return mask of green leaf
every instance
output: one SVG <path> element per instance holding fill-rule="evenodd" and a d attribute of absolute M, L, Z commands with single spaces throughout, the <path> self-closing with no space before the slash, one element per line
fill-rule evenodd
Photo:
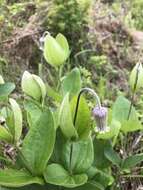
<path fill-rule="evenodd" d="M 31 184 L 35 183 L 43 185 L 41 184 L 43 184 L 43 180 L 41 178 L 35 177 L 34 177 L 26 171 L 22 170 L 6 169 L 4 170 L 0 170 L 0 185 L 8 187 L 20 187 Z"/>
<path fill-rule="evenodd" d="M 3 141 L 10 143 L 12 143 L 13 139 L 12 135 L 8 132 L 6 128 L 0 125 L 0 140 Z"/>
<path fill-rule="evenodd" d="M 71 97 L 78 94 L 81 88 L 81 79 L 80 72 L 78 68 L 73 69 L 67 76 L 65 76 L 62 82 L 62 83 L 61 89 L 63 94 L 64 95 L 68 93 L 70 94 L 70 98 Z"/>
<path fill-rule="evenodd" d="M 54 99 L 55 101 L 60 103 L 62 100 L 62 96 L 52 88 L 47 84 L 46 89 L 47 87 L 47 92 L 48 96 Z"/>
<path fill-rule="evenodd" d="M 66 169 L 73 171 L 73 173 L 85 173 L 91 166 L 93 162 L 94 158 L 93 144 L 91 138 L 88 138 L 90 139 L 84 141 L 70 142 L 65 143 L 64 147 L 63 145 L 62 157 L 63 163 Z M 72 154 L 71 156 L 71 152 L 72 150 Z"/>
<path fill-rule="evenodd" d="M 113 185 L 111 184 L 115 181 L 114 180 L 113 176 L 110 175 L 111 172 L 109 167 L 109 170 L 108 168 L 100 170 L 95 167 L 91 167 L 87 172 L 87 174 L 90 179 L 90 180 L 98 182 L 99 184 L 103 184 L 101 185 L 105 188 L 108 186 Z"/>
<path fill-rule="evenodd" d="M 93 165 L 100 169 L 101 167 L 101 169 L 109 167 L 111 165 L 109 161 L 105 156 L 104 151 L 106 147 L 110 146 L 110 142 L 106 140 L 100 140 L 95 138 L 93 142 L 94 148 L 94 160 Z"/>
<path fill-rule="evenodd" d="M 132 168 L 143 161 L 143 153 L 139 154 L 138 154 L 131 156 L 127 157 L 122 163 L 122 169 L 131 169 Z"/>
<path fill-rule="evenodd" d="M 120 131 L 121 126 L 120 122 L 113 120 L 111 123 L 110 130 L 108 132 L 102 133 L 98 133 L 97 136 L 98 139 L 110 139 L 116 136 L 118 136 L 118 135 Z"/>
<path fill-rule="evenodd" d="M 112 185 L 114 181 L 114 179 L 112 175 L 110 175 L 109 170 L 107 171 L 98 170 L 98 173 L 94 176 L 93 180 L 94 180 L 103 185 L 105 189 L 106 187 L 107 189 L 107 187 Z"/>
<path fill-rule="evenodd" d="M 86 174 L 72 175 L 68 173 L 69 172 L 65 170 L 61 165 L 57 164 L 52 164 L 48 166 L 47 167 L 44 173 L 44 177 L 47 183 L 54 184 L 54 185 L 58 185 L 66 187 L 73 188 L 79 186 L 80 186 L 86 183 L 88 178 Z"/>
<path fill-rule="evenodd" d="M 29 127 L 33 126 L 36 121 L 38 121 L 38 119 L 39 119 L 42 112 L 42 110 L 35 104 L 33 104 L 35 103 L 31 101 L 27 101 L 24 103 L 24 107 L 26 111 L 27 115 L 27 119 L 29 126 Z"/>
<path fill-rule="evenodd" d="M 73 188 L 73 190 L 89 190 L 87 189 L 92 190 L 105 190 L 104 186 L 101 184 L 95 181 L 90 181 L 85 184 L 79 187 Z M 68 190 L 67 187 L 66 190 Z"/>
<path fill-rule="evenodd" d="M 20 108 L 16 101 L 14 99 L 10 98 L 9 100 L 13 114 L 13 125 L 14 129 L 13 127 L 14 141 L 16 142 L 20 139 L 22 131 L 22 113 Z"/>
<path fill-rule="evenodd" d="M 64 98 L 60 108 L 59 117 L 59 122 L 58 122 L 60 127 L 62 131 L 65 136 L 66 137 L 68 138 L 77 137 L 77 133 L 75 128 L 73 124 L 71 112 L 69 102 L 69 94 L 67 94 Z"/>
<path fill-rule="evenodd" d="M 120 167 L 122 159 L 121 159 L 117 153 L 113 150 L 112 146 L 107 146 L 106 148 L 105 146 L 104 153 L 105 155 L 108 160 L 112 162 L 112 164 L 116 165 L 116 166 Z"/>
<path fill-rule="evenodd" d="M 91 116 L 90 112 L 89 107 L 86 101 L 82 96 L 80 99 L 80 100 L 76 121 L 75 128 L 76 128 L 80 139 L 84 139 L 88 138 L 90 131 L 91 128 L 90 127 Z M 71 106 L 71 110 L 73 118 L 74 119 L 76 105 L 77 101 L 77 97 L 74 97 L 71 102 L 70 104 Z"/>
<path fill-rule="evenodd" d="M 0 190 L 52 190 L 50 189 L 54 190 L 58 190 L 56 189 L 58 188 L 52 185 L 47 184 L 49 185 L 45 184 L 47 185 L 45 185 L 34 184 L 30 185 L 27 185 L 23 187 L 15 188 L 10 188 L 12 187 L 8 188 L 4 187 L 0 187 Z"/>
<path fill-rule="evenodd" d="M 11 83 L 7 82 L 9 83 L 0 84 L 0 101 L 4 99 L 10 95 L 11 93 L 15 88 L 15 84 L 13 83 Z"/>
<path fill-rule="evenodd" d="M 121 130 L 124 132 L 130 132 L 142 129 L 142 126 L 138 119 L 137 113 L 134 107 L 132 107 L 132 109 L 129 120 L 128 121 L 128 117 L 130 106 L 130 101 L 128 101 L 125 97 L 121 96 L 119 96 L 115 102 L 113 106 L 112 116 L 113 118 L 114 119 L 120 122 L 121 124 Z"/>
<path fill-rule="evenodd" d="M 22 150 L 22 154 L 24 155 L 25 159 L 29 165 L 29 169 L 30 168 L 33 170 L 31 172 L 36 175 L 41 175 L 43 172 L 51 155 L 53 151 L 55 140 L 55 133 L 54 122 L 52 114 L 50 111 L 46 111 L 44 112 L 43 112 L 37 122 L 31 128 L 28 134 L 24 140 Z"/>

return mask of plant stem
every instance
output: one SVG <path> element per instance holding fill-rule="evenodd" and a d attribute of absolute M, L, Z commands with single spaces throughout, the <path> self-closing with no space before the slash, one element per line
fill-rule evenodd
<path fill-rule="evenodd" d="M 61 84 L 61 80 L 63 68 L 63 66 L 61 66 L 57 69 L 58 73 L 58 79 L 57 86 L 57 90 L 59 90 Z"/>
<path fill-rule="evenodd" d="M 82 88 L 84 89 L 80 89 L 82 90 L 80 91 L 78 96 L 75 110 L 74 120 L 73 123 L 75 127 L 77 115 L 79 106 L 80 100 L 82 94 L 87 91 L 94 95 L 94 96 L 96 99 L 97 103 L 100 109 L 101 107 L 101 105 L 100 100 L 97 94 L 93 89 L 87 88 Z"/>
<path fill-rule="evenodd" d="M 98 106 L 101 107 L 101 105 L 100 100 L 98 96 L 94 90 L 89 88 L 85 88 L 81 89 L 81 90 L 78 95 L 76 105 L 74 118 L 73 123 L 75 127 L 77 115 L 80 101 L 81 95 L 85 92 L 90 92 L 92 95 L 93 93 L 93 95 L 96 99 Z M 73 143 L 71 143 L 70 158 L 70 171 L 72 175 L 72 167 L 71 169 L 72 162 L 73 148 Z"/>

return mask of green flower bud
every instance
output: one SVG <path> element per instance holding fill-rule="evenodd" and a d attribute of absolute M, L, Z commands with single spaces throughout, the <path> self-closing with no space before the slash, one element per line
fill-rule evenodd
<path fill-rule="evenodd" d="M 2 76 L 0 74 L 0 84 L 4 84 L 4 80 Z"/>
<path fill-rule="evenodd" d="M 48 34 L 45 38 L 44 47 L 44 56 L 47 62 L 52 65 L 55 66 L 59 66 L 65 63 L 65 62 L 69 56 L 69 46 L 67 40 L 62 34 L 59 34 L 55 37 L 57 38 L 53 38 L 52 36 Z"/>
<path fill-rule="evenodd" d="M 44 83 L 40 77 L 36 75 L 32 74 L 31 74 L 27 71 L 25 71 L 22 77 L 22 84 L 21 84 L 23 92 L 27 95 L 33 98 L 38 101 L 43 101 L 46 95 L 46 88 Z"/>
<path fill-rule="evenodd" d="M 143 68 L 141 63 L 137 63 L 131 72 L 130 77 L 130 78 L 129 82 L 132 89 L 133 90 L 137 90 L 141 87 L 143 86 Z"/>

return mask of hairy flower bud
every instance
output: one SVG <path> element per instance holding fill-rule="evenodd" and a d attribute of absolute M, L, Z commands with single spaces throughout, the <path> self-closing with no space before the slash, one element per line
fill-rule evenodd
<path fill-rule="evenodd" d="M 26 95 L 30 96 L 38 101 L 42 101 L 41 100 L 43 101 L 46 95 L 46 88 L 44 83 L 40 77 L 36 75 L 32 74 L 27 71 L 25 71 L 22 77 L 22 89 Z"/>
<path fill-rule="evenodd" d="M 109 130 L 107 126 L 107 117 L 108 111 L 106 107 L 102 107 L 96 106 L 93 110 L 93 115 L 95 119 L 97 128 L 96 131 L 99 132 L 107 132 Z"/>
<path fill-rule="evenodd" d="M 59 66 L 63 64 L 64 64 L 67 59 L 69 55 L 69 46 L 67 40 L 62 34 L 59 34 L 55 37 L 57 38 L 54 38 L 50 35 L 49 34 L 45 37 L 44 44 L 44 56 L 47 62 L 53 66 Z"/>

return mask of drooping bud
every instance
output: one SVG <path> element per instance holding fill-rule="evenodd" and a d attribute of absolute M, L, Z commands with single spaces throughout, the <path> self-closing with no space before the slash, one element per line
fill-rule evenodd
<path fill-rule="evenodd" d="M 143 68 L 141 63 L 137 63 L 131 72 L 130 77 L 130 78 L 129 82 L 132 89 L 133 90 L 137 90 L 141 87 L 143 87 Z"/>
<path fill-rule="evenodd" d="M 37 100 L 37 101 L 41 101 L 41 100 L 43 101 L 46 95 L 46 88 L 44 83 L 40 77 L 36 75 L 32 74 L 27 71 L 25 71 L 22 77 L 22 89 L 26 95 L 27 95 Z"/>
<path fill-rule="evenodd" d="M 96 130 L 98 132 L 105 132 L 109 131 L 109 128 L 107 126 L 107 119 L 108 111 L 106 107 L 102 107 L 96 106 L 93 110 L 93 117 L 95 118 L 96 126 L 97 127 Z"/>
<path fill-rule="evenodd" d="M 63 64 L 64 64 L 67 59 L 69 55 L 69 47 L 66 37 L 61 34 L 59 34 L 55 37 L 57 38 L 54 38 L 50 35 L 49 34 L 45 37 L 44 44 L 44 56 L 47 62 L 53 66 L 59 66 Z"/>

